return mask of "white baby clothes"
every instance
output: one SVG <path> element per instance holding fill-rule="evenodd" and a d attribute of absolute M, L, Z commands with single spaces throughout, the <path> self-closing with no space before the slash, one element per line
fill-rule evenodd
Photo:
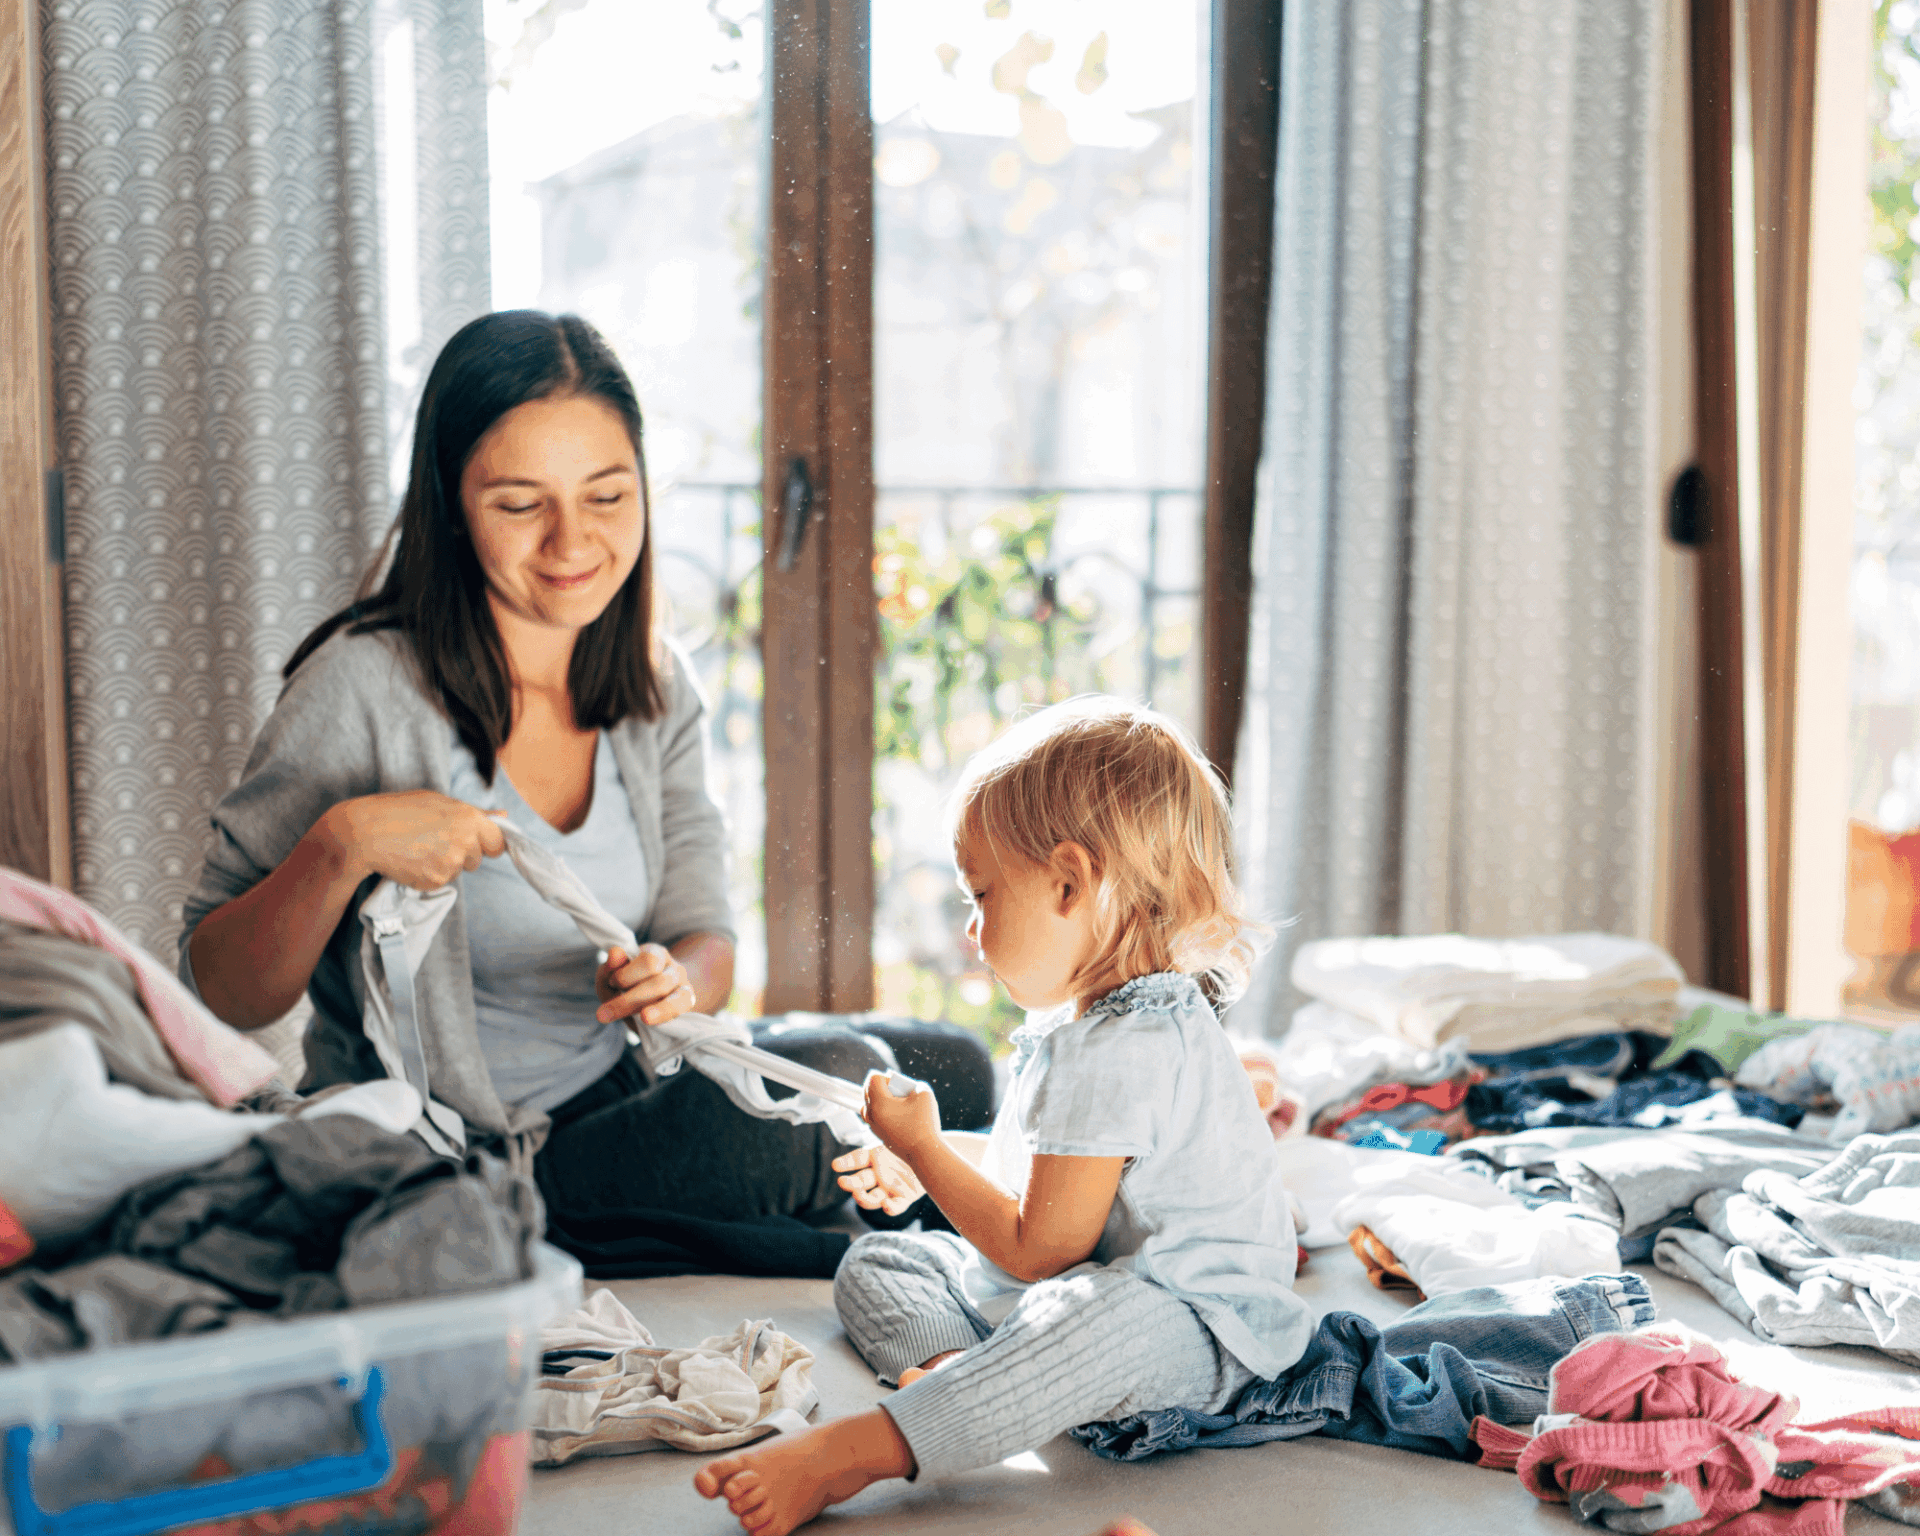
<path fill-rule="evenodd" d="M 1518 1204 L 1479 1206 L 1429 1196 L 1368 1192 L 1347 1198 L 1335 1211 L 1335 1225 L 1368 1228 L 1395 1256 L 1429 1299 L 1476 1287 L 1553 1276 L 1572 1278 L 1619 1271 L 1618 1233 L 1603 1223 L 1563 1203 L 1528 1209 Z"/>
<path fill-rule="evenodd" d="M 813 1354 L 767 1321 L 745 1321 L 731 1334 L 709 1337 L 693 1348 L 663 1348 L 609 1290 L 601 1288 L 575 1313 L 541 1330 L 544 1374 L 536 1386 L 531 1458 L 536 1465 L 557 1466 L 580 1456 L 623 1454 L 668 1448 L 709 1452 L 738 1446 L 774 1433 L 803 1430 L 819 1399 L 811 1380 Z"/>

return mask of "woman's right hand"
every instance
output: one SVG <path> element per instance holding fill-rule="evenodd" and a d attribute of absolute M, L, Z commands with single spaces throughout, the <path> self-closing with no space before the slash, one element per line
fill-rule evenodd
<path fill-rule="evenodd" d="M 435 790 L 417 790 L 366 796 L 340 802 L 324 814 L 314 831 L 354 884 L 374 874 L 421 891 L 434 891 L 450 883 L 460 872 L 478 869 L 482 858 L 503 854 L 506 841 L 497 817 Z"/>

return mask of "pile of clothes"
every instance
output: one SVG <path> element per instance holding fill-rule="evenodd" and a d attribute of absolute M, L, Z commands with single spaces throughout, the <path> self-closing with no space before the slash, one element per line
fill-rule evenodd
<path fill-rule="evenodd" d="M 1588 1523 L 1620 1532 L 1737 1533 L 1741 1536 L 1841 1536 L 1847 1508 L 1854 1503 L 1906 1524 L 1920 1526 L 1920 1409 L 1870 1405 L 1835 1420 L 1798 1423 L 1796 1399 L 1738 1379 L 1712 1344 L 1670 1324 L 1623 1333 L 1596 1334 L 1565 1355 L 1551 1370 L 1548 1411 L 1526 1432 L 1480 1417 L 1470 1427 L 1480 1465 L 1516 1472 L 1527 1490 L 1543 1501 L 1568 1504 Z"/>
<path fill-rule="evenodd" d="M 1920 1024 L 1893 1030 L 1756 1013 L 1734 999 L 1686 987 L 1676 962 L 1654 945 L 1600 933 L 1497 941 L 1441 936 L 1323 941 L 1302 946 L 1294 963 L 1294 983 L 1310 997 L 1279 1042 L 1247 1044 L 1242 1055 L 1276 1135 L 1313 1134 L 1352 1141 L 1374 1133 L 1434 1132 L 1444 1144 L 1475 1136 L 1561 1126 L 1694 1126 L 1726 1120 L 1759 1120 L 1794 1129 L 1811 1113 L 1835 1143 L 1920 1122 Z"/>
<path fill-rule="evenodd" d="M 1247 1048 L 1249 1070 L 1273 1114 L 1279 1172 L 1294 1199 L 1306 1247 L 1349 1243 L 1379 1287 L 1441 1297 L 1476 1283 L 1595 1272 L 1646 1260 L 1701 1287 L 1762 1338 L 1790 1344 L 1862 1344 L 1906 1361 L 1920 1356 L 1920 1128 L 1920 1025 L 1891 1030 L 1757 1014 L 1734 1000 L 1683 991 L 1678 967 L 1653 945 L 1596 934 L 1494 942 L 1448 937 L 1330 941 L 1302 946 L 1293 978 L 1311 997 L 1280 1042 Z"/>
<path fill-rule="evenodd" d="M 530 1278 L 544 1218 L 532 1182 L 485 1153 L 442 1157 L 408 1132 L 422 1112 L 419 1096 L 403 1082 L 373 1082 L 302 1101 L 279 1083 L 273 1058 L 204 1011 L 177 980 L 72 895 L 0 869 L 0 1364 L 352 1307 L 490 1288 Z"/>

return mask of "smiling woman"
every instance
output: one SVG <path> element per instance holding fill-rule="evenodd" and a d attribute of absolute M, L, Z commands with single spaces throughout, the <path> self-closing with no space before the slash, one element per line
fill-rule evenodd
<path fill-rule="evenodd" d="M 705 789 L 702 700 L 682 655 L 655 637 L 651 543 L 640 409 L 629 379 L 599 333 L 579 318 L 516 310 L 482 317 L 451 338 L 426 381 L 390 563 L 373 592 L 320 626 L 293 654 L 284 691 L 237 786 L 214 811 L 217 836 L 198 890 L 186 905 L 182 974 L 216 1013 L 245 1028 L 279 1017 L 307 990 L 316 1009 L 307 1037 L 308 1089 L 384 1073 L 361 1028 L 360 903 L 380 876 L 424 891 L 457 884 L 458 900 L 418 964 L 414 1001 L 434 1096 L 464 1117 L 470 1142 L 539 1150 L 533 1169 L 559 1226 L 671 1210 L 722 1219 L 794 1214 L 840 1201 L 829 1162 L 838 1147 L 824 1127 L 749 1118 L 697 1073 L 650 1081 L 628 1050 L 628 1030 L 723 1005 L 731 989 L 734 938 L 725 894 L 722 817 Z M 601 957 L 503 861 L 502 817 L 566 861 L 596 898 L 646 942 Z M 856 1078 L 885 1062 L 857 1036 L 812 1037 L 803 1031 L 767 1044 L 818 1069 Z"/>

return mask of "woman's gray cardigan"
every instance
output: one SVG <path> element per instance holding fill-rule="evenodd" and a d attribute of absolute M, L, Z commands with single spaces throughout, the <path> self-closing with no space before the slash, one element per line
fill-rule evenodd
<path fill-rule="evenodd" d="M 179 969 L 188 987 L 194 986 L 187 941 L 208 912 L 243 894 L 281 864 L 324 812 L 350 797 L 421 789 L 449 792 L 453 727 L 422 685 L 410 650 L 397 633 L 331 636 L 290 678 L 257 740 L 240 782 L 212 811 L 213 837 L 199 885 L 184 904 Z M 721 813 L 705 790 L 704 702 L 685 657 L 664 646 L 665 713 L 653 722 L 630 717 L 607 733 L 639 830 L 649 888 L 649 913 L 637 929 L 642 938 L 669 945 L 694 932 L 733 933 L 725 886 L 725 829 Z M 477 1037 L 468 942 L 461 905 L 455 904 L 416 975 L 416 1000 L 433 1096 L 458 1111 L 476 1132 L 509 1134 L 532 1147 L 545 1137 L 546 1114 L 509 1108 L 496 1095 Z M 321 957 L 308 988 L 315 1010 L 306 1035 L 306 1089 L 385 1075 L 361 1028 L 364 997 L 358 909 L 377 881 L 371 878 L 359 890 Z"/>

